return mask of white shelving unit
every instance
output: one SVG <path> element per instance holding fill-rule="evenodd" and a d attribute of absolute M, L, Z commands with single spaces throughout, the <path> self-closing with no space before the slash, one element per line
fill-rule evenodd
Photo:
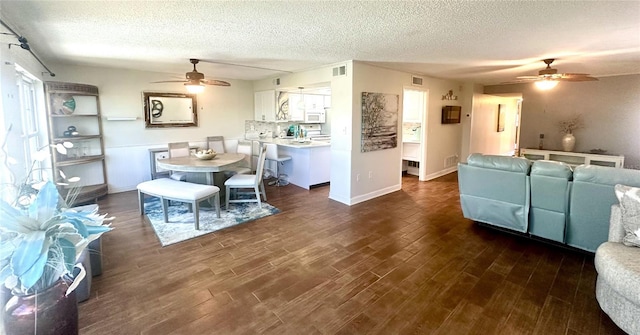
<path fill-rule="evenodd" d="M 593 165 L 606 166 L 618 168 L 623 168 L 624 164 L 624 156 L 620 155 L 609 155 L 586 153 L 582 153 L 558 151 L 531 149 L 524 149 L 520 149 L 520 156 L 525 157 L 531 160 L 547 160 L 563 162 L 573 167 L 584 164 L 587 165 Z"/>
<path fill-rule="evenodd" d="M 68 177 L 80 177 L 79 185 L 82 185 L 74 203 L 79 204 L 94 201 L 108 193 L 103 137 L 99 99 L 98 88 L 90 85 L 60 82 L 45 82 L 48 116 L 49 137 L 50 143 L 72 142 L 73 146 L 65 156 L 52 149 L 52 155 L 54 176 L 60 176 L 60 170 Z M 70 189 L 66 187 L 59 186 L 60 193 L 64 196 Z M 72 135 L 67 133 L 70 126 L 75 127 L 77 132 Z"/>

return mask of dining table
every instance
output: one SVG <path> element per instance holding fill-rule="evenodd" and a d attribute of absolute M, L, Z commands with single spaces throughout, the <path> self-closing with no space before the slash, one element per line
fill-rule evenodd
<path fill-rule="evenodd" d="M 187 175 L 187 181 L 217 186 L 220 188 L 220 199 L 224 199 L 225 193 L 224 181 L 225 181 L 223 172 L 228 171 L 229 168 L 237 166 L 246 156 L 240 153 L 218 153 L 214 158 L 207 160 L 200 159 L 193 155 L 181 157 L 177 157 L 162 159 L 158 159 L 156 163 L 158 167 L 167 170 L 193 173 L 194 177 Z M 198 177 L 204 175 L 204 178 Z"/>

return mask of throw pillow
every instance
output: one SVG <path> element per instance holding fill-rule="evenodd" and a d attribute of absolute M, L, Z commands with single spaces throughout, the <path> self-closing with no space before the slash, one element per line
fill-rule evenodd
<path fill-rule="evenodd" d="M 625 232 L 625 236 L 623 239 L 623 244 L 630 246 L 635 246 L 640 247 L 640 188 L 633 187 L 617 184 L 619 185 L 615 185 L 615 192 L 620 204 L 622 215 L 622 221 Z"/>

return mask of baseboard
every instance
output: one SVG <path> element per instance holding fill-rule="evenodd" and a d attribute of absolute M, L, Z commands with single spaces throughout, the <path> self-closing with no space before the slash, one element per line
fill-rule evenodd
<path fill-rule="evenodd" d="M 377 190 L 369 193 L 354 197 L 351 198 L 349 203 L 347 204 L 350 205 L 354 205 L 365 201 L 370 200 L 383 195 L 397 191 L 401 190 L 401 184 L 397 184 L 392 186 Z"/>
<path fill-rule="evenodd" d="M 454 166 L 443 170 L 441 170 L 435 173 L 427 175 L 425 181 L 428 181 L 457 171 L 457 166 Z"/>

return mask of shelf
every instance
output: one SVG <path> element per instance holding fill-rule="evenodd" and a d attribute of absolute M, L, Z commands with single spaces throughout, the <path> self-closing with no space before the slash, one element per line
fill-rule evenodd
<path fill-rule="evenodd" d="M 81 186 L 74 201 L 70 204 L 67 204 L 71 206 L 91 202 L 107 194 L 108 190 L 107 183 L 104 184 Z M 73 189 L 65 188 L 60 191 L 63 198 L 66 198 L 68 192 Z"/>
<path fill-rule="evenodd" d="M 48 128 L 49 142 L 55 144 L 66 142 L 76 143 L 73 147 L 68 149 L 66 154 L 59 154 L 52 145 L 51 150 L 53 171 L 53 175 L 73 175 L 89 185 L 77 189 L 58 186 L 60 193 L 65 196 L 70 190 L 79 191 L 77 198 L 73 204 L 90 202 L 108 193 L 105 153 L 98 88 L 92 85 L 49 81 L 45 83 L 45 91 L 48 115 Z M 63 136 L 73 126 L 78 130 L 79 136 Z M 61 107 L 70 97 L 74 97 L 75 105 L 69 106 Z M 67 111 L 71 114 L 63 114 Z"/>
<path fill-rule="evenodd" d="M 101 115 L 97 114 L 53 114 L 49 116 L 53 118 L 65 118 L 84 117 L 98 117 Z"/>
<path fill-rule="evenodd" d="M 93 139 L 100 138 L 103 136 L 101 135 L 80 135 L 82 136 L 62 137 L 56 137 L 53 139 L 55 143 L 64 142 L 68 142 L 75 141 Z"/>
<path fill-rule="evenodd" d="M 84 156 L 80 158 L 76 158 L 64 160 L 59 160 L 55 163 L 57 167 L 68 166 L 87 163 L 103 160 L 106 157 L 103 155 L 95 155 L 93 156 Z"/>

